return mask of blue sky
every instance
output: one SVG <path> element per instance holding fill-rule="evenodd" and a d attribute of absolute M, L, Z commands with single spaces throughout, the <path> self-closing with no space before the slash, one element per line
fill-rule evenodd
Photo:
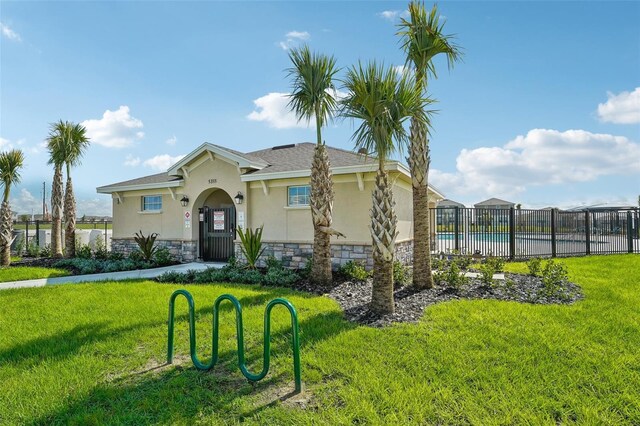
<path fill-rule="evenodd" d="M 73 173 L 80 214 L 110 214 L 110 196 L 95 194 L 95 187 L 165 170 L 175 160 L 206 141 L 247 152 L 277 145 L 314 140 L 314 130 L 298 122 L 286 110 L 288 48 L 306 43 L 314 50 L 334 55 L 342 68 L 372 58 L 394 67 L 405 62 L 395 32 L 407 2 L 21 2 L 1 1 L 0 6 L 0 150 L 19 146 L 28 156 L 22 183 L 13 190 L 13 210 L 29 213 L 41 209 L 41 183 L 46 180 L 49 192 L 52 172 L 43 144 L 50 123 L 60 119 L 85 123 L 93 141 L 82 164 Z M 532 207 L 604 204 L 637 204 L 640 185 L 640 2 L 443 2 L 438 5 L 448 33 L 456 34 L 458 44 L 464 48 L 464 60 L 449 72 L 443 59 L 436 61 L 440 78 L 429 83 L 430 94 L 439 100 L 433 121 L 431 181 L 450 198 L 469 204 L 494 196 Z M 353 122 L 337 120 L 323 133 L 327 144 L 352 150 Z"/>

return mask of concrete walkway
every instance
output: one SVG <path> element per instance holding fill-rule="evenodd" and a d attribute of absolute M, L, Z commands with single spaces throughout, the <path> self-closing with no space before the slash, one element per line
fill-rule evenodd
<path fill-rule="evenodd" d="M 8 282 L 0 283 L 0 290 L 35 287 L 42 287 L 48 285 L 56 285 L 86 282 L 127 280 L 132 279 L 148 279 L 156 277 L 168 271 L 181 272 L 185 272 L 188 270 L 204 270 L 210 267 L 219 268 L 223 267 L 226 263 L 221 262 L 209 263 L 194 263 L 180 264 L 166 267 L 127 271 L 94 274 L 86 275 L 79 275 L 60 277 Z"/>

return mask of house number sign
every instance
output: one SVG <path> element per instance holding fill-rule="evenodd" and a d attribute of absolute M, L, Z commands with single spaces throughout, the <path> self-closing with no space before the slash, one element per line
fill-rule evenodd
<path fill-rule="evenodd" d="M 210 184 L 214 184 L 217 183 L 217 179 L 208 179 L 208 183 Z"/>

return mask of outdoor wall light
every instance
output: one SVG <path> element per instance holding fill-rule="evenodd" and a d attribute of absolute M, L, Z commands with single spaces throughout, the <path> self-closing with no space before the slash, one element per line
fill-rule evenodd
<path fill-rule="evenodd" d="M 185 207 L 187 207 L 189 202 L 189 198 L 185 195 L 184 194 L 180 201 L 182 206 Z"/>
<path fill-rule="evenodd" d="M 243 195 L 239 190 L 237 194 L 234 198 L 237 205 L 238 204 L 242 204 L 244 199 L 244 197 Z"/>

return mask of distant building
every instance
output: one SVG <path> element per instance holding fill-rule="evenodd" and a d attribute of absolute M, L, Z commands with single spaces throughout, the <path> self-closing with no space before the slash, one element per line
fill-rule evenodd
<path fill-rule="evenodd" d="M 455 226 L 456 208 L 458 208 L 458 221 L 459 227 L 463 222 L 463 217 L 465 205 L 461 203 L 448 199 L 443 199 L 437 204 L 436 213 L 436 222 L 438 226 L 438 231 L 442 232 L 443 231 L 453 230 L 453 226 Z"/>
<path fill-rule="evenodd" d="M 478 209 L 509 209 L 515 207 L 515 203 L 496 198 L 491 198 L 484 201 L 475 204 L 474 207 Z"/>
<path fill-rule="evenodd" d="M 496 198 L 491 198 L 475 204 L 474 207 L 476 208 L 475 215 L 475 221 L 477 225 L 488 227 L 496 227 L 508 225 L 509 221 L 509 209 L 515 207 L 515 203 Z"/>

